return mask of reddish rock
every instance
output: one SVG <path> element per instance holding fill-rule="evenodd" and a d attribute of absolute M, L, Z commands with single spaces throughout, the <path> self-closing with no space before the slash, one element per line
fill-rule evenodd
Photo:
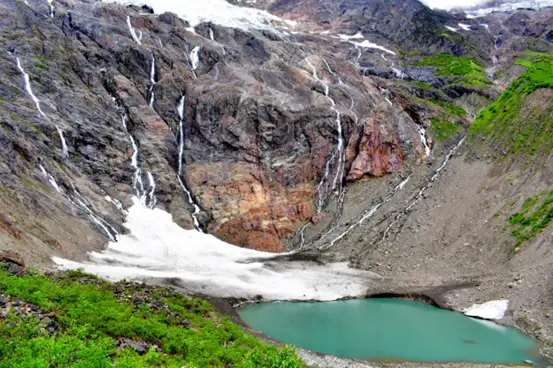
<path fill-rule="evenodd" d="M 14 222 L 10 220 L 5 216 L 1 214 L 0 215 L 0 231 L 4 231 L 5 232 L 11 236 L 16 239 L 21 240 L 21 238 L 22 232 L 15 226 Z"/>
<path fill-rule="evenodd" d="M 0 260 L 6 261 L 17 265 L 23 267 L 25 267 L 25 263 L 23 258 L 17 253 L 13 251 L 9 250 L 3 250 L 1 254 L 0 255 Z"/>
<path fill-rule="evenodd" d="M 289 238 L 295 234 L 295 223 L 309 221 L 313 215 L 314 211 L 312 202 L 313 190 L 312 183 L 298 185 L 286 188 L 276 180 L 272 181 L 267 178 L 267 174 L 260 166 L 252 164 L 233 164 L 226 166 L 222 163 L 206 164 L 190 165 L 186 167 L 188 181 L 192 190 L 197 196 L 202 206 L 212 214 L 214 220 L 210 232 L 214 233 L 222 240 L 243 247 L 271 252 L 281 252 L 285 250 L 283 239 Z"/>
<path fill-rule="evenodd" d="M 322 212 L 318 213 L 313 216 L 312 215 L 311 221 L 313 224 L 317 224 L 324 220 L 324 219 L 326 216 L 326 214 Z"/>
<path fill-rule="evenodd" d="M 399 170 L 400 166 L 403 161 L 403 153 L 401 148 L 400 141 L 395 129 L 385 114 L 377 113 L 367 119 L 363 131 L 352 135 L 346 153 L 346 160 L 352 163 L 347 178 L 348 181 L 354 181 L 361 178 L 366 175 L 377 177 Z"/>

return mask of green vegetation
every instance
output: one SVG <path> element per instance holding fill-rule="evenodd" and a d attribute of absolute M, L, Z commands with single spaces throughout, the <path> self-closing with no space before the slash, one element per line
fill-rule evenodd
<path fill-rule="evenodd" d="M 427 83 L 419 81 L 412 81 L 410 83 L 421 89 L 425 90 L 434 91 L 440 92 L 440 90 Z"/>
<path fill-rule="evenodd" d="M 500 95 L 498 99 L 481 112 L 470 129 L 470 134 L 488 136 L 492 140 L 502 145 L 505 152 L 522 152 L 533 155 L 542 149 L 548 153 L 553 147 L 553 104 L 549 101 L 544 101 L 546 105 L 533 103 L 526 97 L 539 88 L 553 88 L 553 55 L 527 52 L 516 62 L 526 67 L 526 72 L 518 78 Z M 527 108 L 533 105 L 532 109 Z"/>
<path fill-rule="evenodd" d="M 459 125 L 454 123 L 450 121 L 444 120 L 444 121 L 436 119 L 432 119 L 431 131 L 435 137 L 438 141 L 444 141 L 450 139 L 454 137 L 458 134 L 460 127 Z"/>
<path fill-rule="evenodd" d="M 512 215 L 509 219 L 510 224 L 517 227 L 511 234 L 517 238 L 517 242 L 514 248 L 519 248 L 523 242 L 532 239 L 544 230 L 553 219 L 553 191 L 546 196 L 544 200 L 540 202 L 540 196 L 533 197 L 526 199 L 520 211 Z"/>
<path fill-rule="evenodd" d="M 438 75 L 450 77 L 453 79 L 453 84 L 462 84 L 470 86 L 485 85 L 490 83 L 484 72 L 482 66 L 480 65 L 470 57 L 459 57 L 446 53 L 441 53 L 441 54 L 429 57 L 418 63 L 421 66 L 434 66 L 438 68 Z"/>
<path fill-rule="evenodd" d="M 37 316 L 12 313 L 5 319 L 0 319 L 0 366 L 16 368 L 45 367 L 117 367 L 121 368 L 170 367 L 202 368 L 207 367 L 258 368 L 297 368 L 304 367 L 291 348 L 280 349 L 260 342 L 247 334 L 229 320 L 214 312 L 210 304 L 205 301 L 175 293 L 166 288 L 154 287 L 134 283 L 114 284 L 75 271 L 46 277 L 35 273 L 18 278 L 0 269 L 0 292 L 26 301 L 55 316 L 59 329 L 51 336 L 45 330 Z M 152 345 L 145 354 L 139 355 L 134 349 L 117 347 L 117 338 L 127 338 Z"/>
<path fill-rule="evenodd" d="M 446 101 L 432 99 L 428 101 L 436 105 L 440 106 L 449 114 L 453 116 L 462 116 L 466 115 L 466 111 L 462 108 L 454 105 Z"/>

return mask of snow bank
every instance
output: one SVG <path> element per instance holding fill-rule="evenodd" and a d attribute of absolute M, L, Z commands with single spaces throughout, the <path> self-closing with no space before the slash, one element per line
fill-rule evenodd
<path fill-rule="evenodd" d="M 526 8 L 538 10 L 545 7 L 553 6 L 553 0 L 529 0 L 527 1 L 517 1 L 505 2 L 500 5 L 495 7 L 483 8 L 475 10 L 466 11 L 466 14 L 471 17 L 482 17 L 490 13 L 495 12 L 509 12 L 518 9 L 522 8 Z"/>
<path fill-rule="evenodd" d="M 204 0 L 200 1 L 196 0 L 110 0 L 113 2 L 126 5 L 130 4 L 139 5 L 148 5 L 152 7 L 157 14 L 168 12 L 172 12 L 177 14 L 182 18 L 186 20 L 194 27 L 202 22 L 212 22 L 223 26 L 246 29 L 260 29 L 271 28 L 275 24 L 283 24 L 294 25 L 295 22 L 284 20 L 265 11 L 251 8 L 236 6 L 229 3 L 224 0 Z"/>
<path fill-rule="evenodd" d="M 190 292 L 223 297 L 255 297 L 259 295 L 271 300 L 333 300 L 349 296 L 355 297 L 364 296 L 367 286 L 378 276 L 371 272 L 352 269 L 344 263 L 322 265 L 310 262 L 296 262 L 280 260 L 273 254 L 240 248 L 224 242 L 210 235 L 191 230 L 184 230 L 173 222 L 171 215 L 160 209 L 149 209 L 144 207 L 138 198 L 133 198 L 134 204 L 128 211 L 126 226 L 131 233 L 120 237 L 118 242 L 110 242 L 107 249 L 100 253 L 95 252 L 90 254 L 90 262 L 81 263 L 54 257 L 54 262 L 62 269 L 79 269 L 113 280 L 130 279 L 141 280 L 156 279 L 176 281 Z"/>
<path fill-rule="evenodd" d="M 475 317 L 492 320 L 498 320 L 503 318 L 507 312 L 508 308 L 509 300 L 495 300 L 480 304 L 475 304 L 468 308 L 463 311 L 464 314 L 468 316 Z"/>

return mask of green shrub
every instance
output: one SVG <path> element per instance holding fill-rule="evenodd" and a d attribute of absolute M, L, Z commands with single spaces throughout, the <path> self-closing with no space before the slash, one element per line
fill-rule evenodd
<path fill-rule="evenodd" d="M 516 248 L 520 247 L 524 241 L 532 239 L 542 232 L 550 223 L 553 219 L 553 190 L 540 203 L 540 196 L 533 197 L 526 199 L 522 206 L 521 210 L 514 214 L 509 219 L 509 224 L 517 228 L 511 232 L 517 239 Z"/>
<path fill-rule="evenodd" d="M 175 293 L 165 288 L 147 286 L 140 284 L 114 284 L 92 278 L 77 271 L 69 272 L 48 278 L 38 274 L 16 277 L 0 270 L 0 291 L 33 304 L 44 310 L 54 312 L 60 328 L 52 337 L 43 329 L 37 317 L 22 317 L 11 314 L 0 322 L 0 367 L 26 368 L 31 367 L 184 367 L 242 367 L 297 368 L 304 367 L 292 348 L 281 349 L 262 343 L 246 333 L 227 318 L 215 313 L 210 304 L 203 300 Z M 153 347 L 141 357 L 134 350 L 117 348 L 117 339 L 123 337 L 156 345 L 162 349 L 159 353 Z M 164 307 L 152 307 L 152 301 Z"/>
<path fill-rule="evenodd" d="M 526 97 L 538 88 L 553 88 L 553 55 L 527 52 L 516 62 L 526 67 L 526 72 L 512 83 L 499 97 L 496 101 L 492 103 L 482 111 L 472 125 L 469 131 L 474 136 L 487 136 L 497 143 L 501 144 L 506 152 L 522 152 L 533 155 L 542 149 L 548 152 L 553 148 L 553 105 L 545 106 L 539 106 L 525 116 L 521 116 L 521 108 L 527 104 Z"/>
<path fill-rule="evenodd" d="M 421 66 L 434 66 L 438 68 L 438 75 L 452 78 L 454 83 L 466 84 L 470 86 L 490 84 L 490 83 L 481 65 L 480 65 L 470 57 L 459 57 L 446 53 L 441 53 L 441 54 L 429 57 L 418 63 Z"/>
<path fill-rule="evenodd" d="M 444 120 L 444 121 L 436 119 L 432 119 L 431 131 L 436 139 L 436 140 L 440 141 L 444 141 L 452 138 L 456 136 L 460 130 L 460 126 L 450 121 Z"/>

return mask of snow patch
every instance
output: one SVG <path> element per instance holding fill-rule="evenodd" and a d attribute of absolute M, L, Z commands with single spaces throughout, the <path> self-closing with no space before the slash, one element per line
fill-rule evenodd
<path fill-rule="evenodd" d="M 166 12 L 176 13 L 182 18 L 186 20 L 194 27 L 203 22 L 210 22 L 228 27 L 246 29 L 267 29 L 274 28 L 275 25 L 284 24 L 295 26 L 295 22 L 282 19 L 267 12 L 252 8 L 236 6 L 229 3 L 224 0 L 204 0 L 202 1 L 194 0 L 112 0 L 112 2 L 118 3 L 126 5 L 130 4 L 139 5 L 148 5 L 154 8 L 157 15 Z"/>
<path fill-rule="evenodd" d="M 458 29 L 453 27 L 447 26 L 444 27 L 453 32 L 458 32 Z"/>
<path fill-rule="evenodd" d="M 466 24 L 460 23 L 458 23 L 458 26 L 465 31 L 469 31 L 471 30 L 471 26 Z"/>
<path fill-rule="evenodd" d="M 367 40 L 365 40 L 361 42 L 349 41 L 351 43 L 357 47 L 366 48 L 377 49 L 383 51 L 392 55 L 396 55 L 396 53 L 380 45 L 371 42 Z"/>
<path fill-rule="evenodd" d="M 508 308 L 509 300 L 494 300 L 481 304 L 475 304 L 468 308 L 463 311 L 465 315 L 473 317 L 477 317 L 490 320 L 499 320 L 503 318 L 507 312 Z"/>
<path fill-rule="evenodd" d="M 348 296 L 359 297 L 364 295 L 370 282 L 378 277 L 375 273 L 349 268 L 345 262 L 322 265 L 304 261 L 292 262 L 278 259 L 281 255 L 240 248 L 224 242 L 211 235 L 192 230 L 184 230 L 173 222 L 170 214 L 158 208 L 150 209 L 143 206 L 140 199 L 134 197 L 125 225 L 130 230 L 129 234 L 121 235 L 117 242 L 109 242 L 106 251 L 90 253 L 90 262 L 80 263 L 56 257 L 52 258 L 60 269 L 78 269 L 114 280 L 128 279 L 145 280 L 153 278 L 158 280 L 169 279 L 191 292 L 223 297 L 254 297 L 258 295 L 271 300 L 334 300 Z"/>
<path fill-rule="evenodd" d="M 467 18 L 482 17 L 490 13 L 495 12 L 510 12 L 522 8 L 539 10 L 543 8 L 553 6 L 553 0 L 529 0 L 525 1 L 515 1 L 505 2 L 495 7 L 483 8 L 475 10 L 470 10 L 466 11 Z"/>

